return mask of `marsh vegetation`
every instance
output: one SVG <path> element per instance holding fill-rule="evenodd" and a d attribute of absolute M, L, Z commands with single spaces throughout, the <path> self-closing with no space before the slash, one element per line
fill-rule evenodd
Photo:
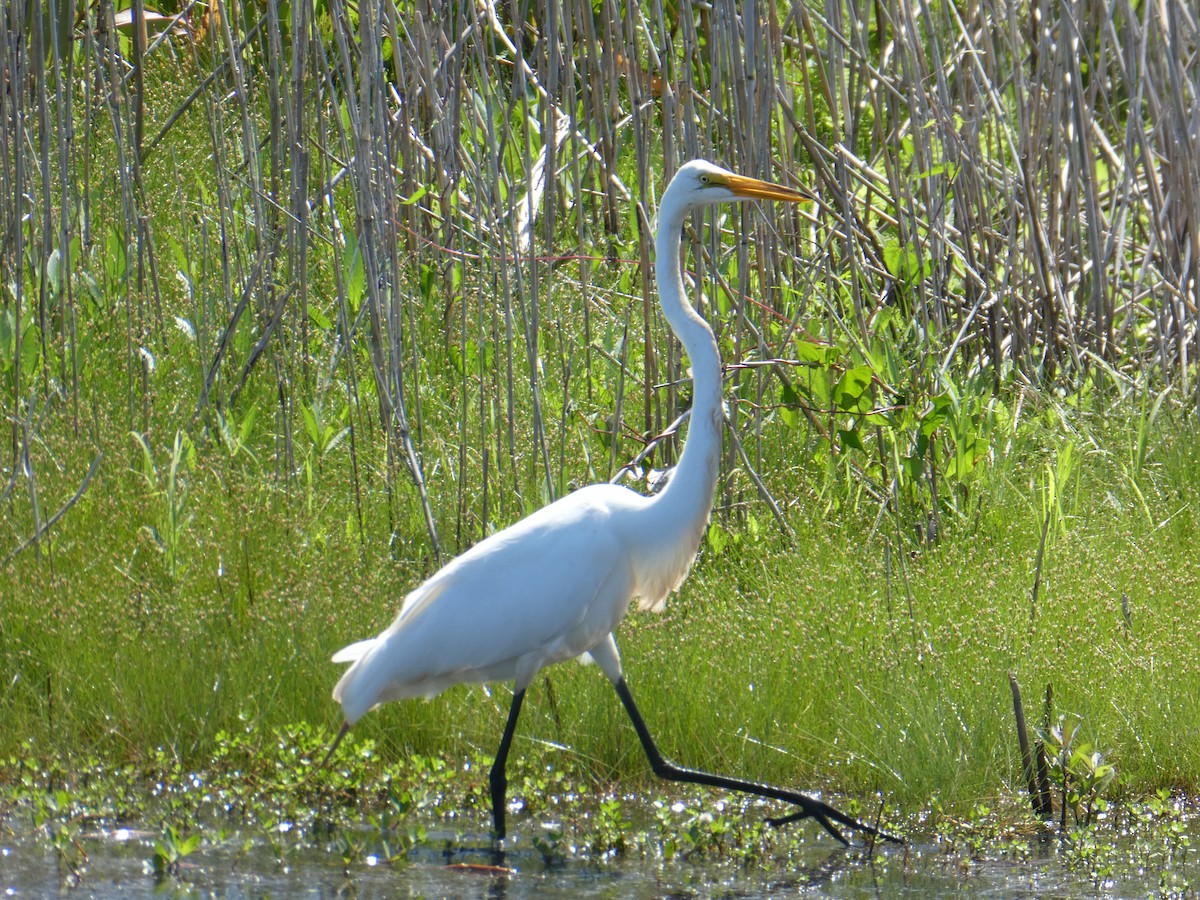
<path fill-rule="evenodd" d="M 163 3 L 175 20 L 136 27 L 143 4 L 76 4 L 7 3 L 0 175 L 0 409 L 3 419 L 0 555 L 0 824 L 24 816 L 71 859 L 70 802 L 91 779 L 111 791 L 85 808 L 113 821 L 144 815 L 147 786 L 183 792 L 190 773 L 238 786 L 233 805 L 270 803 L 268 786 L 298 778 L 334 721 L 332 651 L 386 624 L 406 591 L 456 552 L 579 484 L 619 477 L 641 490 L 678 452 L 670 427 L 689 404 L 687 369 L 651 294 L 652 212 L 672 170 L 695 155 L 814 191 L 815 208 L 726 210 L 694 227 L 687 259 L 726 364 L 730 425 L 713 521 L 692 576 L 662 616 L 631 616 L 621 635 L 625 662 L 662 748 L 683 761 L 839 795 L 913 835 L 979 835 L 997 853 L 1046 829 L 1090 847 L 1153 803 L 1180 822 L 1200 779 L 1198 351 L 1196 290 L 1200 279 L 1200 30 L 1186 3 L 888 4 L 522 3 Z M 386 709 L 356 728 L 356 741 L 305 804 L 338 822 L 391 815 L 432 766 L 455 772 L 452 800 L 419 822 L 486 827 L 478 772 L 503 727 L 509 688 L 492 684 Z M 526 794 L 583 798 L 565 847 L 641 832 L 657 854 L 709 835 L 669 816 L 641 831 L 605 822 L 605 805 L 650 784 L 636 738 L 597 671 L 564 665 L 533 685 L 514 750 L 529 777 L 567 780 Z M 1046 824 L 1029 813 L 1008 688 L 1011 671 L 1035 697 L 1052 684 L 1056 707 L 1043 736 L 1070 734 L 1085 763 L 1116 766 L 1099 815 L 1080 798 Z M 168 876 L 201 819 L 210 839 L 220 817 L 167 806 L 152 813 Z M 738 806 L 733 854 L 787 860 L 789 836 L 766 836 Z M 352 866 L 360 851 L 338 827 L 304 832 Z M 516 819 L 529 832 L 561 815 L 532 800 Z M 650 790 L 643 803 L 702 805 L 729 799 L 660 797 Z M 389 847 L 421 842 L 403 826 Z"/>

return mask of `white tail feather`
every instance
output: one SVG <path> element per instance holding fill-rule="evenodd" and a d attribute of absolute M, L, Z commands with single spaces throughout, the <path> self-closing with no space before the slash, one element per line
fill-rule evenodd
<path fill-rule="evenodd" d="M 336 652 L 332 658 L 332 663 L 351 663 L 355 662 L 368 652 L 376 642 L 378 638 L 370 638 L 349 645 Z"/>

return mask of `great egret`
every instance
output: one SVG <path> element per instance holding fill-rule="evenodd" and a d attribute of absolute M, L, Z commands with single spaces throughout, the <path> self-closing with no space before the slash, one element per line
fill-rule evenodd
<path fill-rule="evenodd" d="M 832 822 L 873 835 L 891 837 L 804 793 L 681 767 L 662 757 L 624 679 L 613 632 L 635 599 L 641 609 L 659 610 L 689 572 L 709 518 L 718 474 L 724 415 L 720 358 L 712 330 L 687 301 L 681 275 L 680 244 L 685 217 L 695 208 L 725 201 L 766 200 L 797 202 L 807 198 L 796 190 L 736 174 L 705 161 L 695 160 L 681 166 L 662 197 L 656 243 L 658 292 L 663 313 L 690 358 L 693 380 L 693 404 L 689 432 L 681 457 L 664 490 L 648 497 L 621 486 L 599 483 L 576 490 L 473 546 L 408 594 L 394 622 L 377 637 L 351 644 L 334 655 L 334 663 L 353 663 L 335 686 L 332 697 L 342 705 L 345 721 L 337 740 L 369 710 L 387 701 L 422 696 L 428 698 L 459 682 L 512 681 L 515 689 L 507 721 L 489 777 L 496 838 L 505 837 L 506 761 L 527 687 L 542 668 L 575 657 L 590 656 L 613 683 L 655 772 L 659 777 L 756 795 L 793 804 L 799 809 L 774 824 L 812 817 L 843 844 L 847 841 Z"/>

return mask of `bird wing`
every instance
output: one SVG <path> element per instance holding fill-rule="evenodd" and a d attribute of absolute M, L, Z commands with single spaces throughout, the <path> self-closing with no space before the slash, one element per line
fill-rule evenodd
<path fill-rule="evenodd" d="M 600 485 L 579 490 L 484 540 L 446 565 L 407 596 L 393 624 L 375 639 L 353 644 L 338 653 L 335 660 L 356 661 L 334 690 L 347 712 L 407 696 L 431 695 L 460 681 L 529 679 L 540 667 L 585 653 L 611 633 L 628 608 L 634 585 L 630 556 L 618 519 L 641 497 L 624 488 Z"/>

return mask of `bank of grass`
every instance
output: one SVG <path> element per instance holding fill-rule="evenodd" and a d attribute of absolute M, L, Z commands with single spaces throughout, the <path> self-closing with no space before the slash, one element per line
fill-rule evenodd
<path fill-rule="evenodd" d="M 3 553 L 42 536 L 0 566 L 0 755 L 8 775 L 37 759 L 144 768 L 152 777 L 222 764 L 230 734 L 258 748 L 243 760 L 272 773 L 279 729 L 337 723 L 330 653 L 381 628 L 438 559 L 411 474 L 427 479 L 431 517 L 448 556 L 575 484 L 605 478 L 687 406 L 686 367 L 646 292 L 649 231 L 638 220 L 683 156 L 702 155 L 813 186 L 824 202 L 809 218 L 743 208 L 689 249 L 726 362 L 786 361 L 733 373 L 728 393 L 750 456 L 795 534 L 783 537 L 735 452 L 726 455 L 715 538 L 664 616 L 631 615 L 618 635 L 631 683 L 665 752 L 687 763 L 871 800 L 878 791 L 899 810 L 963 809 L 1020 791 L 1007 674 L 1020 678 L 1035 721 L 1044 685 L 1121 772 L 1117 792 L 1196 787 L 1195 543 L 1199 463 L 1190 408 L 1195 381 L 1178 335 L 1191 333 L 1184 226 L 1198 221 L 1180 184 L 1195 148 L 1172 138 L 1192 87 L 1162 49 L 1195 46 L 1152 16 L 1136 28 L 1125 7 L 1008 30 L 1009 46 L 977 54 L 974 25 L 944 5 L 924 28 L 896 28 L 884 8 L 844 4 L 844 35 L 792 10 L 767 51 L 743 47 L 739 7 L 679 4 L 679 21 L 705 38 L 676 40 L 662 9 L 625 35 L 614 5 L 573 4 L 574 21 L 607 20 L 602 55 L 591 38 L 567 47 L 554 3 L 524 24 L 533 56 L 497 22 L 462 28 L 470 3 L 429 18 L 400 3 L 395 21 L 420 20 L 440 37 L 400 28 L 395 70 L 370 53 L 385 36 L 319 5 L 304 83 L 283 78 L 291 25 L 230 23 L 248 42 L 245 57 L 212 28 L 189 43 L 163 43 L 112 106 L 113 128 L 91 117 L 108 75 L 110 28 L 62 20 L 79 68 L 47 69 L 41 44 L 26 44 L 33 75 L 6 96 L 24 165 L 13 169 L 8 218 L 29 230 L 0 248 L 13 279 L 0 312 L 0 367 L 5 425 Z M 531 766 L 552 764 L 604 785 L 648 786 L 649 772 L 613 692 L 596 670 L 562 665 L 533 685 L 515 748 Z M 481 760 L 493 751 L 508 707 L 508 686 L 456 688 L 434 702 L 388 706 L 355 729 L 388 759 Z M 685 109 L 640 95 L 639 74 L 600 61 L 663 59 Z M 1069 67 L 1089 55 L 1087 88 L 1070 109 L 1023 85 L 1081 84 Z M 369 81 L 397 105 L 358 129 L 351 109 Z M 544 161 L 555 174 L 527 230 L 515 211 Z M 1106 139 L 1104 166 L 1062 143 L 1077 123 Z M 156 142 L 140 168 L 126 165 L 122 141 L 146 126 Z M 762 97 L 727 85 L 780 86 L 769 127 L 757 128 Z M 1127 24 L 1144 71 L 1130 71 L 1110 35 Z M 102 452 L 95 478 L 57 523 L 45 528 Z M 556 116 L 574 123 L 561 149 L 544 140 Z M 1108 103 L 1110 97 L 1185 97 L 1178 105 Z M 1057 35 L 1078 32 L 1086 48 L 1064 55 Z M 45 96 L 75 99 L 51 123 Z M 464 49 L 426 69 L 437 44 Z M 983 5 L 980 17 L 1008 22 L 1009 10 Z M 328 78 L 333 46 L 350 69 Z M 402 423 L 384 394 L 407 403 Z M 365 262 L 359 245 L 393 258 Z M 400 436 L 415 434 L 412 466 Z M 370 156 L 370 173 L 343 168 Z M 1029 596 L 1042 557 L 1037 607 Z"/>
<path fill-rule="evenodd" d="M 706 542 L 691 577 L 663 615 L 630 614 L 618 635 L 630 683 L 665 753 L 691 764 L 796 786 L 887 798 L 899 810 L 967 808 L 1018 795 L 1022 788 L 1007 673 L 1019 677 L 1036 722 L 1045 685 L 1053 685 L 1055 713 L 1081 718 L 1083 736 L 1118 766 L 1117 793 L 1145 796 L 1160 788 L 1194 790 L 1200 777 L 1200 676 L 1194 611 L 1200 573 L 1195 551 L 1200 488 L 1193 427 L 1187 419 L 1156 422 L 1149 459 L 1138 475 L 1127 459 L 1138 425 L 1110 410 L 1076 415 L 1072 431 L 1086 449 L 1048 529 L 1037 605 L 1030 603 L 1043 519 L 1044 439 L 1017 442 L 975 481 L 976 514 L 947 524 L 936 544 L 916 541 L 874 508 L 821 496 L 819 475 L 802 463 L 768 478 L 772 491 L 792 506 L 785 538 L 755 504 L 748 518 L 719 520 L 725 540 Z M 337 725 L 331 652 L 386 625 L 406 591 L 434 567 L 416 512 L 396 542 L 360 538 L 346 459 L 331 458 L 308 486 L 286 491 L 251 467 L 228 465 L 215 443 L 196 449 L 187 474 L 175 577 L 150 529 L 164 501 L 147 483 L 137 444 L 117 439 L 91 491 L 62 522 L 40 557 L 27 551 L 1 569 L 0 759 L 97 757 L 115 766 L 170 758 L 191 769 L 210 766 L 221 734 L 257 734 L 269 761 L 273 730 L 298 724 Z M 515 747 L 523 757 L 607 784 L 647 785 L 650 777 L 637 741 L 604 677 L 594 667 L 555 667 L 532 687 Z M 376 740 L 384 757 L 484 758 L 494 750 L 508 708 L 508 685 L 457 687 L 434 701 L 393 704 L 363 720 L 355 734 Z M 381 535 L 389 501 L 367 489 L 361 496 L 368 535 Z M 64 439 L 61 461 L 71 466 L 73 453 Z"/>

